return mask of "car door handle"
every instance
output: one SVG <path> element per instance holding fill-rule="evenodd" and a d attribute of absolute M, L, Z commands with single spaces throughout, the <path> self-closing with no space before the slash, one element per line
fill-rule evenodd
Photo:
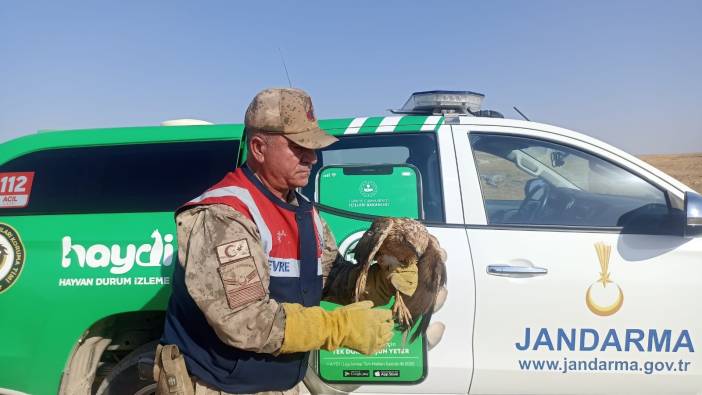
<path fill-rule="evenodd" d="M 487 265 L 487 273 L 491 275 L 509 277 L 531 277 L 548 274 L 548 268 L 524 266 L 500 265 Z"/>

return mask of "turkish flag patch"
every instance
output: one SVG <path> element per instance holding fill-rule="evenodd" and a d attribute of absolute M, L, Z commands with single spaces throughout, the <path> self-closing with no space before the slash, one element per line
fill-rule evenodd
<path fill-rule="evenodd" d="M 247 240 L 242 238 L 241 240 L 233 241 L 216 247 L 217 254 L 218 260 L 221 265 L 243 259 L 251 256 Z"/>

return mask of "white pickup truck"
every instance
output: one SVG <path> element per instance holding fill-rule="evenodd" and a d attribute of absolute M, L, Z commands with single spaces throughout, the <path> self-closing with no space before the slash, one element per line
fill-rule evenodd
<path fill-rule="evenodd" d="M 401 117 L 388 117 L 379 122 L 366 148 L 357 148 L 368 120 L 356 117 L 344 131 L 342 141 L 321 154 L 319 167 L 337 163 L 355 163 L 373 158 L 380 164 L 397 157 L 415 165 L 422 174 L 425 220 L 448 253 L 448 300 L 432 320 L 444 322 L 446 329 L 442 340 L 428 354 L 428 375 L 420 385 L 398 388 L 363 386 L 356 392 L 509 394 L 544 393 L 564 394 L 605 393 L 702 393 L 702 268 L 702 198 L 689 188 L 638 159 L 596 139 L 561 128 L 538 123 L 469 115 L 429 116 L 417 131 L 435 131 L 429 134 L 391 133 L 406 120 Z M 415 108 L 423 103 L 434 112 L 466 92 L 425 92 L 414 96 Z M 349 149 L 348 162 L 344 162 L 343 151 Z"/>
<path fill-rule="evenodd" d="M 385 198 L 381 189 L 392 186 L 368 180 L 357 186 L 361 198 L 343 207 L 335 207 L 319 189 L 322 171 L 340 166 L 407 166 L 404 174 L 416 176 L 418 214 L 448 253 L 448 299 L 431 321 L 444 324 L 443 334 L 428 352 L 423 380 L 411 385 L 338 385 L 319 381 L 311 368 L 305 381 L 313 392 L 502 394 L 663 393 L 702 393 L 702 197 L 681 183 L 632 156 L 591 137 L 546 124 L 500 118 L 498 113 L 480 110 L 481 95 L 468 92 L 417 92 L 397 115 L 320 121 L 320 125 L 341 140 L 319 153 L 312 180 L 303 193 L 338 211 L 341 216 L 373 206 L 391 216 L 394 202 Z M 88 393 L 148 393 L 155 389 L 149 375 L 154 342 L 160 335 L 175 245 L 172 211 L 242 161 L 241 124 L 51 132 L 23 138 L 0 146 L 0 176 L 25 182 L 0 209 L 0 246 L 10 253 L 0 266 L 0 313 L 5 344 L 0 351 L 0 393 L 66 393 L 71 380 L 86 379 Z M 341 249 L 346 252 L 361 235 L 338 227 L 328 218 Z M 132 247 L 150 253 L 126 263 L 118 254 Z M 25 314 L 39 305 L 43 314 Z"/>

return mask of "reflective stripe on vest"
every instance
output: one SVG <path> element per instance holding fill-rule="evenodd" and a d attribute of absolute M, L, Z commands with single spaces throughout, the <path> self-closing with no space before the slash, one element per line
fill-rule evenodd
<path fill-rule="evenodd" d="M 249 191 L 242 187 L 228 186 L 207 191 L 198 197 L 188 202 L 188 205 L 199 203 L 208 198 L 223 197 L 232 197 L 236 198 L 245 204 L 251 214 L 261 236 L 266 255 L 269 255 L 272 247 L 272 238 L 271 233 Z"/>
<path fill-rule="evenodd" d="M 215 198 L 232 197 L 237 199 L 243 203 L 247 208 L 260 233 L 264 250 L 268 258 L 271 277 L 299 277 L 299 260 L 295 259 L 271 256 L 271 251 L 273 243 L 271 231 L 264 220 L 259 209 L 249 191 L 245 188 L 234 186 L 227 186 L 206 191 L 201 195 L 191 200 L 187 205 L 195 205 L 209 198 Z M 317 210 L 313 208 L 313 212 L 315 227 L 319 242 L 319 251 L 323 251 L 325 243 L 323 225 Z M 321 257 L 316 260 L 318 265 L 317 272 L 318 275 L 322 275 L 322 266 Z M 296 195 L 302 198 L 309 202 L 307 198 L 300 194 Z M 281 270 L 282 267 L 287 270 Z M 284 263 L 288 263 L 287 267 Z"/>

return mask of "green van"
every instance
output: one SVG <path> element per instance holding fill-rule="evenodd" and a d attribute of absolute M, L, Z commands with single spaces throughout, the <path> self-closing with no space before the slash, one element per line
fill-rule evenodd
<path fill-rule="evenodd" d="M 78 381 L 90 386 L 89 391 L 120 394 L 154 390 L 150 375 L 153 349 L 162 329 L 165 308 L 170 294 L 169 283 L 176 253 L 174 210 L 212 185 L 243 160 L 244 152 L 242 143 L 243 124 L 119 128 L 42 132 L 16 139 L 0 145 L 0 178 L 12 186 L 0 199 L 9 200 L 0 204 L 0 236 L 11 242 L 9 259 L 0 267 L 0 312 L 3 336 L 8 340 L 0 350 L 0 391 L 40 394 L 63 393 Z M 347 144 L 353 152 L 365 146 L 399 144 L 389 136 L 369 140 L 385 118 L 366 118 L 364 128 L 341 141 L 337 148 Z M 394 132 L 411 132 L 404 143 L 421 155 L 431 135 L 417 133 L 429 117 L 404 117 Z M 321 127 L 336 135 L 343 135 L 354 119 L 320 121 Z M 440 210 L 430 210 L 430 215 L 440 220 Z M 306 193 L 314 196 L 313 179 Z"/>

